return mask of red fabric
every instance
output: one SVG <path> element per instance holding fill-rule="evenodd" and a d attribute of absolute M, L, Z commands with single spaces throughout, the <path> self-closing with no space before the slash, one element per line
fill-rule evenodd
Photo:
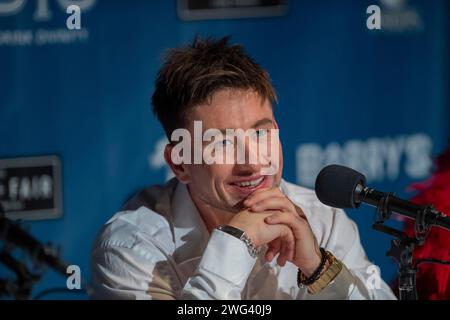
<path fill-rule="evenodd" d="M 437 158 L 436 165 L 436 171 L 428 181 L 422 183 L 414 184 L 412 188 L 420 192 L 411 200 L 418 204 L 431 204 L 438 210 L 450 216 L 450 148 L 443 154 Z M 419 299 L 434 300 L 441 299 L 450 300 L 450 266 L 425 263 L 419 266 L 419 270 L 417 274 L 417 287 Z M 415 248 L 414 259 L 425 258 L 434 258 L 442 260 L 450 260 L 450 231 L 435 227 L 433 227 L 430 232 L 423 246 Z M 407 231 L 411 236 L 413 233 L 413 224 L 409 221 L 406 226 Z"/>

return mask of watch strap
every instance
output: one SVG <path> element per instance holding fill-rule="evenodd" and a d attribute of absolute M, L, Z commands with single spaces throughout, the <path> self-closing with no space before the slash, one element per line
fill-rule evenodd
<path fill-rule="evenodd" d="M 217 228 L 217 229 L 221 231 L 231 235 L 237 238 L 245 243 L 248 249 L 249 253 L 253 258 L 257 258 L 259 254 L 260 251 L 255 247 L 251 239 L 246 235 L 245 231 L 235 227 L 227 225 L 222 225 Z"/>

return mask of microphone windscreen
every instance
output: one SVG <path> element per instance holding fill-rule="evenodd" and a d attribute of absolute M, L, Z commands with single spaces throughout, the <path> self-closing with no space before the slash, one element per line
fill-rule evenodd
<path fill-rule="evenodd" d="M 328 165 L 321 170 L 316 179 L 315 186 L 315 191 L 318 198 L 321 202 L 329 206 L 339 208 L 356 208 L 361 204 L 355 200 L 355 189 L 359 183 L 365 184 L 366 178 L 364 175 L 350 168 L 339 165 Z"/>

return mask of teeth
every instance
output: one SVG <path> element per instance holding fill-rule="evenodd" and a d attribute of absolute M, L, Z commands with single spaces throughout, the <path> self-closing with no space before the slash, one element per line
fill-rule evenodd
<path fill-rule="evenodd" d="M 243 187 L 256 186 L 260 184 L 264 178 L 265 177 L 261 177 L 261 178 L 255 180 L 249 181 L 239 182 L 235 183 L 239 186 Z"/>

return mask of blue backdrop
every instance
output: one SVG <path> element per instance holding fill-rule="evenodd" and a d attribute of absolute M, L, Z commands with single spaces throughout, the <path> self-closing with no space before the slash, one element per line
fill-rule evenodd
<path fill-rule="evenodd" d="M 166 49 L 190 42 L 196 34 L 218 36 L 232 35 L 232 41 L 243 44 L 251 56 L 269 71 L 279 95 L 279 105 L 275 107 L 284 149 L 285 179 L 310 187 L 319 169 L 327 163 L 336 162 L 350 165 L 366 173 L 372 186 L 410 197 L 406 190 L 409 183 L 426 179 L 431 169 L 430 157 L 443 150 L 450 136 L 449 64 L 450 28 L 448 20 L 450 1 L 363 0 L 359 1 L 294 0 L 289 2 L 286 15 L 278 17 L 196 21 L 182 21 L 177 17 L 177 1 L 103 1 L 99 0 L 69 1 L 24 1 L 0 0 L 0 158 L 55 154 L 61 157 L 63 190 L 63 215 L 60 219 L 29 222 L 31 232 L 39 239 L 61 245 L 64 259 L 80 266 L 83 277 L 90 278 L 89 262 L 90 250 L 97 231 L 123 204 L 132 194 L 147 185 L 164 182 L 167 175 L 161 152 L 164 141 L 162 128 L 152 114 L 150 104 L 154 80 Z M 370 259 L 380 266 L 384 280 L 391 281 L 396 275 L 396 265 L 384 255 L 391 239 L 372 230 L 373 208 L 347 212 L 359 225 L 362 241 Z M 69 2 L 81 4 L 81 31 L 66 30 L 66 8 Z M 381 6 L 382 30 L 368 30 L 366 9 L 371 3 Z M 55 286 L 64 287 L 67 279 L 48 271 L 34 292 Z M 20 4 L 15 11 L 6 12 L 5 5 L 14 2 Z M 67 298 L 80 296 L 59 294 L 48 298 Z"/>

